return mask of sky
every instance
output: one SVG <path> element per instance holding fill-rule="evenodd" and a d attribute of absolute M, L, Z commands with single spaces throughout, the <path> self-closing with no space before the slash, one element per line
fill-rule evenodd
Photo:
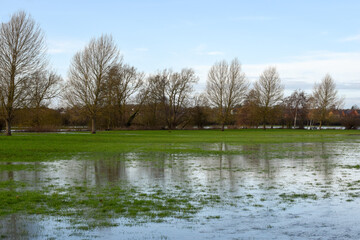
<path fill-rule="evenodd" d="M 205 89 L 208 69 L 216 62 L 223 60 L 231 61 L 235 56 L 242 64 L 242 68 L 250 82 L 256 81 L 261 73 L 269 66 L 276 66 L 287 95 L 298 88 L 310 94 L 315 83 L 319 83 L 326 74 L 330 74 L 334 79 L 340 96 L 345 98 L 345 107 L 350 107 L 355 104 L 360 105 L 360 1 L 306 0 L 281 1 L 273 0 L 234 1 L 226 0 L 217 1 L 207 0 L 178 1 L 152 0 L 117 0 L 88 1 L 82 0 L 43 1 L 37 0 L 0 0 L 0 22 L 7 22 L 13 13 L 22 10 L 30 14 L 40 26 L 46 35 L 47 49 L 52 69 L 58 72 L 66 81 L 68 68 L 75 53 L 82 50 L 92 38 L 111 33 L 120 50 L 125 62 L 148 74 L 154 73 L 165 68 L 171 68 L 175 71 L 190 67 L 194 69 L 199 77 L 199 82 L 195 88 L 198 93 Z"/>

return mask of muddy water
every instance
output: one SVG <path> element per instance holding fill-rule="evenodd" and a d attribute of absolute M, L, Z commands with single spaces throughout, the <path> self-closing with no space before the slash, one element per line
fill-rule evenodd
<path fill-rule="evenodd" d="M 238 146 L 220 143 L 208 145 L 199 145 L 202 149 L 221 151 L 241 150 L 244 154 L 236 155 L 218 154 L 210 156 L 197 156 L 178 154 L 122 154 L 91 160 L 84 160 L 79 156 L 73 159 L 51 162 L 25 163 L 34 165 L 31 171 L 0 171 L 0 181 L 14 180 L 28 183 L 28 188 L 41 190 L 45 186 L 73 186 L 81 184 L 91 187 L 101 187 L 113 182 L 135 186 L 143 192 L 159 189 L 168 193 L 180 189 L 186 192 L 199 193 L 218 196 L 213 204 L 207 205 L 189 219 L 166 218 L 164 222 L 158 223 L 153 222 L 136 224 L 130 219 L 120 218 L 114 220 L 119 226 L 80 230 L 72 227 L 71 218 L 13 215 L 0 219 L 0 234 L 12 239 L 27 238 L 56 238 L 79 239 L 87 238 L 120 239 L 239 239 L 245 238 L 278 239 L 360 239 L 360 170 L 356 167 L 360 162 L 360 143 L 295 144 Z"/>

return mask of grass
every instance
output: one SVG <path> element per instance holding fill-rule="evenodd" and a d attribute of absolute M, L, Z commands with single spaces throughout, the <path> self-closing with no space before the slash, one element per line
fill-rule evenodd
<path fill-rule="evenodd" d="M 283 193 L 279 195 L 283 200 L 293 202 L 296 200 L 294 199 L 310 199 L 315 200 L 317 199 L 317 195 L 316 194 L 300 193 L 295 193 L 289 194 Z"/>
<path fill-rule="evenodd" d="M 15 164 L 11 162 L 5 162 L 7 163 L 0 164 L 0 172 L 5 171 L 18 171 L 23 170 L 27 171 L 34 170 L 39 170 L 43 168 L 44 167 L 40 165 L 36 162 L 33 163 L 31 162 L 27 164 Z"/>
<path fill-rule="evenodd" d="M 360 165 L 358 164 L 356 165 L 346 165 L 342 166 L 343 168 L 352 169 L 360 169 Z"/>
<path fill-rule="evenodd" d="M 359 141 L 358 131 L 328 130 L 318 131 L 296 130 L 252 130 L 227 130 L 223 132 L 216 130 L 191 131 L 187 130 L 167 131 L 125 131 L 99 132 L 95 135 L 87 134 L 29 133 L 14 133 L 13 137 L 0 136 L 0 172 L 27 171 L 39 171 L 44 172 L 48 170 L 40 162 L 74 159 L 99 159 L 114 158 L 135 152 L 141 161 L 151 161 L 158 164 L 151 166 L 161 168 L 161 159 L 173 155 L 180 154 L 194 156 L 244 154 L 257 158 L 258 154 L 264 154 L 270 158 L 293 157 L 311 157 L 317 146 L 308 143 L 350 142 Z M 43 183 L 40 188 L 34 189 L 24 181 L 15 181 L 11 180 L 0 181 L 0 216 L 4 217 L 14 214 L 37 215 L 68 217 L 73 220 L 78 229 L 85 230 L 97 227 L 107 227 L 117 225 L 111 220 L 122 218 L 159 222 L 172 218 L 189 219 L 205 207 L 223 203 L 223 196 L 211 191 L 201 192 L 187 191 L 182 184 L 166 190 L 158 186 L 153 186 L 145 191 L 124 182 L 119 182 L 102 186 L 90 186 L 78 184 L 61 186 Z M 283 201 L 293 202 L 297 199 L 317 199 L 317 194 L 284 194 L 278 195 Z M 242 199 L 250 206 L 261 208 L 265 205 L 250 202 L 255 196 L 247 192 L 242 196 L 233 198 L 237 200 Z M 248 169 L 236 168 L 230 170 L 242 172 Z M 358 165 L 353 165 L 345 168 L 358 169 Z M 219 219 L 218 215 L 211 216 L 207 219 Z M 218 171 L 218 168 L 212 168 L 208 171 Z M 262 197 L 261 202 L 267 200 Z M 303 155 L 299 156 L 300 151 Z"/>
<path fill-rule="evenodd" d="M 187 130 L 165 131 L 125 131 L 99 132 L 95 135 L 85 134 L 31 133 L 14 133 L 12 137 L 0 136 L 0 162 L 16 162 L 47 161 L 63 159 L 69 159 L 75 156 L 84 155 L 84 156 L 109 155 L 113 155 L 117 153 L 143 152 L 195 154 L 250 154 L 257 151 L 257 149 L 252 149 L 250 145 L 261 144 L 300 143 L 314 143 L 331 142 L 358 139 L 358 131 L 330 130 L 315 131 L 301 130 L 261 130 L 252 129 L 248 130 L 227 130 L 223 132 L 216 130 L 195 130 L 191 131 Z M 219 143 L 224 143 L 238 145 L 247 145 L 249 148 L 241 150 L 235 148 L 224 151 Z M 205 147 L 210 144 L 214 144 L 214 148 L 209 149 Z M 284 150 L 289 151 L 288 146 Z"/>
<path fill-rule="evenodd" d="M 135 219 L 138 221 L 154 221 L 159 222 L 168 217 L 177 218 L 186 218 L 198 212 L 203 207 L 196 204 L 202 196 L 185 194 L 181 192 L 172 192 L 166 193 L 155 191 L 148 193 L 144 193 L 137 189 L 126 184 L 107 185 L 101 188 L 95 187 L 91 187 L 75 186 L 66 188 L 54 187 L 46 187 L 41 190 L 24 190 L 24 183 L 13 181 L 5 181 L 0 186 L 0 216 L 6 216 L 10 214 L 20 213 L 34 215 L 54 215 L 62 217 L 72 217 L 74 222 L 83 228 L 85 226 L 89 228 L 100 227 L 108 225 L 113 225 L 112 220 L 116 218 L 126 218 Z"/>

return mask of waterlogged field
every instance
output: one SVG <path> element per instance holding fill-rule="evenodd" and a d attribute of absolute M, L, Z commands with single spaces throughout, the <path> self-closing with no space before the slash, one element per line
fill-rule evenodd
<path fill-rule="evenodd" d="M 244 239 L 252 238 L 331 239 L 360 239 L 360 233 L 360 151 L 360 136 L 358 131 L 327 130 L 323 131 L 269 130 L 230 130 L 225 132 L 215 131 L 135 131 L 105 132 L 94 135 L 85 133 L 57 134 L 17 134 L 11 137 L 0 136 L 0 238 L 13 239 L 29 238 L 34 239 L 93 239 Z"/>

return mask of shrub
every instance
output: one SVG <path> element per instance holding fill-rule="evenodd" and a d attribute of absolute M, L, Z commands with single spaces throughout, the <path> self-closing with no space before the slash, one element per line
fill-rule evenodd
<path fill-rule="evenodd" d="M 360 118 L 353 116 L 346 116 L 342 118 L 341 122 L 342 126 L 343 126 L 348 130 L 353 129 L 357 129 L 360 125 Z"/>

